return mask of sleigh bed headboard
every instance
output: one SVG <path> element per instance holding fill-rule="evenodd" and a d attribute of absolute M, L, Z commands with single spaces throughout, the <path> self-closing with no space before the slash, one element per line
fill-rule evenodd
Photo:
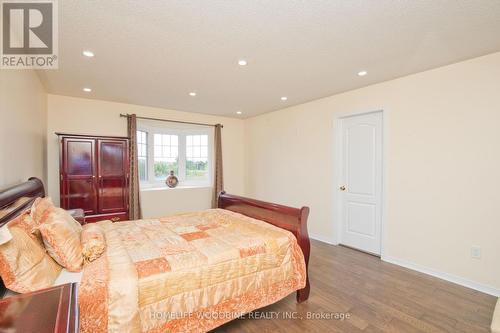
<path fill-rule="evenodd" d="M 45 196 L 45 192 L 43 184 L 41 180 L 35 177 L 32 177 L 27 181 L 0 191 L 0 227 L 18 215 L 31 206 L 33 202 L 36 198 Z"/>

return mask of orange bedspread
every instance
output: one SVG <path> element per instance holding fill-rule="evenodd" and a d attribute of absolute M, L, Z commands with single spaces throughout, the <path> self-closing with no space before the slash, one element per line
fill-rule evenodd
<path fill-rule="evenodd" d="M 272 303 L 305 286 L 305 265 L 303 255 L 294 236 L 289 232 L 264 222 L 222 209 L 214 209 L 205 211 L 155 219 L 115 223 L 99 222 L 106 235 L 106 251 L 100 258 L 85 266 L 79 293 L 80 323 L 82 332 L 205 332 L 246 313 Z"/>

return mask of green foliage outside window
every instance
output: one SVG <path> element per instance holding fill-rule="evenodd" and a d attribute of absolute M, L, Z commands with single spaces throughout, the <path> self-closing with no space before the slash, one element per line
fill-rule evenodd
<path fill-rule="evenodd" d="M 169 174 L 171 170 L 173 170 L 175 175 L 178 175 L 178 161 L 176 160 L 175 162 L 157 161 L 154 162 L 154 170 L 155 178 L 160 179 L 166 179 L 166 178 Z"/>
<path fill-rule="evenodd" d="M 195 161 L 187 160 L 186 163 L 186 178 L 200 178 L 205 177 L 206 174 L 208 170 L 208 162 L 206 161 Z"/>

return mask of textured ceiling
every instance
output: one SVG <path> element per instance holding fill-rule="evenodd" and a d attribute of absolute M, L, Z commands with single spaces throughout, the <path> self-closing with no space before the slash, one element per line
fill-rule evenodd
<path fill-rule="evenodd" d="M 289 0 L 259 1 L 254 0 L 142 1 L 129 0 L 113 1 L 59 0 L 60 27 L 59 70 L 40 71 L 40 76 L 50 93 L 114 101 L 188 111 L 239 117 L 247 117 L 341 92 L 500 50 L 500 0 L 410 0 L 406 1 L 380 0 L 293 1 Z M 90 59 L 82 56 L 82 50 L 93 50 L 96 56 Z M 237 66 L 238 59 L 248 60 L 248 67 Z M 369 74 L 361 78 L 355 73 L 366 69 Z M 94 89 L 90 94 L 81 91 L 85 85 Z M 197 97 L 188 96 L 191 91 L 197 91 Z M 282 102 L 280 96 L 287 96 L 289 100 Z M 244 111 L 241 116 L 235 115 L 237 110 Z"/>

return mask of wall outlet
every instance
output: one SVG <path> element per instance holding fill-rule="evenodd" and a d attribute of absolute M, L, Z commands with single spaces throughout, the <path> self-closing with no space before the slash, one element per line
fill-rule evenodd
<path fill-rule="evenodd" d="M 471 258 L 478 259 L 482 258 L 481 257 L 481 248 L 478 246 L 472 246 L 471 249 Z"/>

